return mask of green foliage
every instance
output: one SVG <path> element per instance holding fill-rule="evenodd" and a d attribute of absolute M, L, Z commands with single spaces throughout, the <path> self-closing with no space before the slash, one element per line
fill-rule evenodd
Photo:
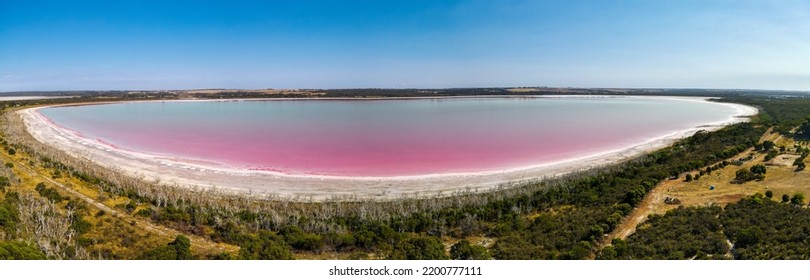
<path fill-rule="evenodd" d="M 390 257 L 392 259 L 419 260 L 440 260 L 449 259 L 445 253 L 445 248 L 441 240 L 435 237 L 423 236 L 418 236 L 409 238 L 408 238 L 397 244 L 394 247 Z"/>
<path fill-rule="evenodd" d="M 8 152 L 9 155 L 14 155 L 16 154 L 16 150 L 13 148 L 9 148 L 7 152 Z"/>
<path fill-rule="evenodd" d="M 808 239 L 810 235 L 810 209 L 798 207 L 788 204 L 779 203 L 769 199 L 765 199 L 760 195 L 754 195 L 739 202 L 727 205 L 719 218 L 724 226 L 726 235 L 735 246 L 732 252 L 736 259 L 810 259 L 810 246 Z"/>
<path fill-rule="evenodd" d="M 46 259 L 45 254 L 35 247 L 23 242 L 19 241 L 8 241 L 6 242 L 0 241 L 0 260 L 42 260 Z"/>
<path fill-rule="evenodd" d="M 190 248 L 190 240 L 186 236 L 182 235 L 178 235 L 174 241 L 168 244 L 168 246 L 174 247 L 177 254 L 177 258 L 175 259 L 188 260 L 192 258 Z"/>
<path fill-rule="evenodd" d="M 450 253 L 451 258 L 455 260 L 488 260 L 492 258 L 486 248 L 482 246 L 478 245 L 472 245 L 469 241 L 465 240 L 461 240 L 455 243 L 451 248 Z"/>
<path fill-rule="evenodd" d="M 763 175 L 766 174 L 767 171 L 765 166 L 760 164 L 758 164 L 751 167 L 750 170 L 753 174 L 759 175 Z"/>
<path fill-rule="evenodd" d="M 520 235 L 516 234 L 501 237 L 494 245 L 491 249 L 492 254 L 495 259 L 506 260 L 535 259 L 553 259 L 557 256 L 552 253 L 543 254 L 538 246 L 536 246 L 528 241 L 527 239 Z"/>
<path fill-rule="evenodd" d="M 737 183 L 741 184 L 749 181 L 756 180 L 760 180 L 764 179 L 764 175 L 754 173 L 749 170 L 745 169 L 739 169 L 735 174 L 735 178 L 734 182 Z"/>
<path fill-rule="evenodd" d="M 142 254 L 138 259 L 161 260 L 188 260 L 192 259 L 190 248 L 190 241 L 185 235 L 178 235 L 175 240 L 165 245 L 148 251 Z"/>
<path fill-rule="evenodd" d="M 161 210 L 159 212 L 156 216 L 156 221 L 166 221 L 180 223 L 189 223 L 191 220 L 191 213 L 190 213 L 172 205 L 170 205 L 159 209 Z"/>
<path fill-rule="evenodd" d="M 303 232 L 300 228 L 293 226 L 287 226 L 282 229 L 279 233 L 283 236 L 286 243 L 290 245 L 295 249 L 311 251 L 322 250 L 323 244 L 321 236 L 313 234 L 307 234 Z"/>
<path fill-rule="evenodd" d="M 583 260 L 589 257 L 591 252 L 591 243 L 587 241 L 581 241 L 575 245 L 571 250 L 569 254 L 572 259 L 579 260 Z"/>
<path fill-rule="evenodd" d="M 779 152 L 775 150 L 770 150 L 766 155 L 763 160 L 765 161 L 769 161 L 777 156 L 778 156 Z"/>
<path fill-rule="evenodd" d="M 646 193 L 646 190 L 642 187 L 637 187 L 630 189 L 625 195 L 623 202 L 633 206 L 637 205 L 644 197 Z"/>
<path fill-rule="evenodd" d="M 641 259 L 645 258 L 658 259 L 723 258 L 729 253 L 736 259 L 810 259 L 810 247 L 807 240 L 810 235 L 810 209 L 777 202 L 757 194 L 737 202 L 729 204 L 723 209 L 715 206 L 699 208 L 680 208 L 669 211 L 663 216 L 652 215 L 649 220 L 638 227 L 638 230 L 625 241 L 615 239 L 611 245 L 597 253 L 597 259 Z M 733 249 L 729 249 L 724 239 L 730 240 L 733 244 Z"/>
<path fill-rule="evenodd" d="M 8 178 L 4 176 L 0 176 L 0 192 L 4 192 L 7 186 L 8 187 L 11 185 L 9 180 Z"/>
<path fill-rule="evenodd" d="M 17 217 L 16 214 L 6 207 L 0 207 L 0 225 L 3 229 L 7 229 L 8 228 L 13 229 L 14 226 L 17 221 Z"/>
<path fill-rule="evenodd" d="M 762 143 L 762 151 L 769 151 L 775 147 L 775 143 L 771 141 L 767 140 Z"/>
<path fill-rule="evenodd" d="M 71 226 L 71 227 L 76 233 L 80 235 L 84 234 L 88 232 L 92 229 L 92 224 L 83 218 L 83 216 L 78 214 L 73 215 L 73 220 Z"/>
<path fill-rule="evenodd" d="M 64 200 L 64 199 L 55 189 L 46 187 L 47 186 L 43 183 L 41 182 L 36 185 L 35 189 L 40 195 L 41 196 L 50 200 L 54 202 L 54 203 L 58 203 Z"/>
<path fill-rule="evenodd" d="M 804 194 L 800 193 L 796 193 L 790 200 L 791 204 L 795 205 L 800 206 L 804 204 L 804 200 L 805 198 Z"/>
<path fill-rule="evenodd" d="M 775 131 L 786 135 L 790 135 L 793 128 L 802 125 L 810 114 L 810 98 L 802 97 L 779 97 L 775 98 L 764 96 L 749 95 L 745 96 L 736 96 L 724 97 L 720 101 L 748 104 L 759 108 L 760 110 L 757 122 L 766 126 L 775 126 Z M 801 139 L 805 138 L 809 134 L 801 134 L 805 130 L 800 127 L 795 136 Z"/>
<path fill-rule="evenodd" d="M 153 216 L 153 212 L 151 209 L 147 208 L 143 209 L 141 209 L 138 211 L 136 213 L 137 216 L 148 218 Z"/>
<path fill-rule="evenodd" d="M 810 155 L 810 151 L 806 150 L 807 149 L 802 150 L 801 147 L 799 147 L 795 149 L 802 152 L 802 155 L 797 158 L 793 162 L 793 166 L 796 166 L 796 171 L 802 171 L 806 167 L 804 163 L 804 159 L 809 155 Z"/>
<path fill-rule="evenodd" d="M 725 241 L 725 237 L 722 233 L 722 226 L 717 216 L 723 210 L 718 207 L 693 208 L 680 207 L 663 215 L 651 215 L 647 221 L 638 227 L 637 231 L 625 241 L 613 240 L 613 248 L 607 251 L 603 250 L 598 253 L 598 258 L 605 259 L 687 259 L 696 258 L 701 259 L 721 257 L 728 252 L 729 248 Z"/>
<path fill-rule="evenodd" d="M 755 226 L 751 226 L 742 230 L 738 235 L 735 245 L 739 248 L 743 248 L 748 247 L 757 243 L 764 237 L 764 235 L 761 229 Z"/>
<path fill-rule="evenodd" d="M 288 245 L 284 241 L 283 237 L 277 235 L 272 232 L 263 230 L 255 234 L 244 236 L 238 245 L 240 246 L 239 257 L 241 259 L 268 260 L 288 260 L 293 259 L 293 256 Z"/>
<path fill-rule="evenodd" d="M 15 192 L 10 192 L 5 195 L 5 199 L 0 202 L 0 229 L 4 232 L 6 236 L 13 237 L 16 233 L 16 226 L 19 221 L 19 211 L 16 205 L 19 200 L 19 195 Z"/>
<path fill-rule="evenodd" d="M 355 226 L 353 234 L 356 246 L 365 249 L 369 250 L 374 248 L 387 249 L 392 245 L 400 241 L 402 235 L 386 224 L 379 222 L 370 222 L 368 223 L 363 223 Z M 431 221 L 414 222 L 414 219 L 407 219 L 396 225 L 404 231 L 407 228 L 417 228 L 412 230 L 417 232 L 425 229 L 426 225 Z M 415 219 L 420 220 L 417 216 Z"/>

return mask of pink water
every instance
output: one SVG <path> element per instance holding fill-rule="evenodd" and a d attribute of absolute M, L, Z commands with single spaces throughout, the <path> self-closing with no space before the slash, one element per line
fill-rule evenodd
<path fill-rule="evenodd" d="M 56 124 L 90 139 L 128 150 L 186 160 L 202 161 L 239 168 L 276 171 L 291 174 L 310 174 L 352 176 L 398 176 L 446 173 L 491 171 L 546 163 L 630 146 L 677 131 L 725 120 L 736 113 L 734 108 L 713 103 L 645 97 L 641 98 L 470 98 L 379 100 L 297 100 L 205 102 L 148 102 L 43 108 L 39 112 Z"/>

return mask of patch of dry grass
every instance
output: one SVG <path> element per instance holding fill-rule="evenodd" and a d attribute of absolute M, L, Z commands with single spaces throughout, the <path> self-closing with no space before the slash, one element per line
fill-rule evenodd
<path fill-rule="evenodd" d="M 644 199 L 624 221 L 612 232 L 608 236 L 605 243 L 609 243 L 613 238 L 625 238 L 634 232 L 637 226 L 645 221 L 650 214 L 663 214 L 680 206 L 695 206 L 724 205 L 738 201 L 743 198 L 758 193 L 764 193 L 769 190 L 773 192 L 775 200 L 780 199 L 783 194 L 791 196 L 798 193 L 810 194 L 810 170 L 806 170 L 797 172 L 793 162 L 799 156 L 793 152 L 792 148 L 796 142 L 792 139 L 771 133 L 770 130 L 763 135 L 761 141 L 769 140 L 777 143 L 777 148 L 783 145 L 791 149 L 785 154 L 781 154 L 767 163 L 763 161 L 765 154 L 750 149 L 739 154 L 735 158 L 744 158 L 752 154 L 754 159 L 744 162 L 741 166 L 731 165 L 702 176 L 697 180 L 685 182 L 682 175 L 678 180 L 669 180 L 662 182 L 647 194 Z M 741 184 L 733 183 L 737 169 L 748 169 L 755 164 L 766 164 L 767 172 L 763 181 L 752 181 Z M 679 204 L 667 204 L 663 202 L 667 197 L 676 198 L 682 202 Z M 690 173 L 695 175 L 699 172 L 695 170 Z M 714 186 L 713 191 L 709 186 Z"/>
<path fill-rule="evenodd" d="M 123 211 L 109 211 L 117 205 L 128 202 L 128 197 L 112 196 L 108 193 L 100 194 L 99 188 L 76 178 L 71 177 L 63 172 L 59 177 L 53 178 L 53 170 L 45 167 L 36 159 L 18 149 L 16 155 L 10 155 L 5 151 L 0 151 L 0 160 L 4 163 L 11 163 L 15 166 L 10 169 L 19 181 L 13 183 L 7 190 L 38 195 L 34 188 L 38 183 L 45 182 L 47 186 L 55 189 L 63 197 L 80 201 L 84 198 L 89 198 L 108 207 L 108 209 L 102 209 L 91 203 L 86 203 L 87 213 L 83 216 L 84 220 L 92 224 L 91 230 L 81 236 L 80 243 L 90 254 L 90 258 L 121 259 L 130 259 L 135 258 L 147 250 L 172 242 L 177 234 L 186 234 L 153 224 L 147 219 L 132 216 Z M 235 254 L 238 250 L 236 246 L 212 242 L 202 238 L 191 235 L 193 254 L 199 256 L 211 255 L 226 252 Z M 68 202 L 64 201 L 58 205 L 63 209 Z M 63 188 L 70 188 L 70 192 Z M 4 165 L 0 168 L 9 168 Z"/>

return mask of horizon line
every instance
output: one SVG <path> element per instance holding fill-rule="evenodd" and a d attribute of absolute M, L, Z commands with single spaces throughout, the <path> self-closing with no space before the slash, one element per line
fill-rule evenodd
<path fill-rule="evenodd" d="M 760 91 L 783 92 L 793 92 L 810 93 L 810 90 L 773 89 L 755 88 L 710 88 L 688 87 L 582 87 L 564 86 L 560 87 L 552 86 L 494 86 L 490 87 L 409 87 L 405 88 L 389 87 L 367 87 L 323 88 L 197 88 L 175 89 L 83 89 L 61 90 L 31 90 L 9 91 L 0 91 L 0 94 L 11 93 L 43 93 L 66 92 L 147 92 L 174 91 L 203 91 L 207 90 L 234 91 L 261 91 L 266 90 L 289 91 L 318 90 L 367 90 L 371 89 L 380 90 L 443 90 L 466 89 L 570 89 L 593 90 L 695 90 L 718 91 Z"/>

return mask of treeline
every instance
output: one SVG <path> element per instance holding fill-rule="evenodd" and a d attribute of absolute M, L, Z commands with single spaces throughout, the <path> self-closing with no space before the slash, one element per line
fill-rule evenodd
<path fill-rule="evenodd" d="M 313 95 L 308 92 L 294 92 L 274 93 L 270 93 L 251 91 L 222 91 L 224 92 L 208 93 L 195 93 L 191 95 L 195 98 L 204 99 L 244 99 L 253 98 L 257 99 L 266 98 L 302 98 L 319 97 Z"/>
<path fill-rule="evenodd" d="M 781 202 L 777 202 L 761 194 L 757 194 L 737 202 L 729 204 L 723 209 L 718 206 L 679 208 L 669 211 L 664 215 L 653 215 L 644 223 L 639 226 L 637 231 L 626 240 L 614 239 L 611 246 L 606 247 L 598 253 L 597 258 L 604 259 L 723 259 L 727 258 L 742 259 L 810 259 L 810 209 L 803 207 L 803 201 L 798 200 Z"/>
<path fill-rule="evenodd" d="M 295 89 L 276 94 L 252 90 L 243 90 L 211 89 L 219 92 L 214 93 L 180 90 L 150 90 L 132 91 L 122 90 L 100 91 L 58 91 L 2 92 L 0 96 L 71 96 L 105 98 L 130 98 L 134 96 L 158 96 L 164 98 L 173 98 L 179 95 L 186 95 L 204 99 L 237 98 L 269 98 L 329 97 L 409 97 L 432 96 L 468 96 L 491 95 L 638 95 L 661 96 L 695 96 L 743 98 L 775 98 L 808 97 L 807 92 L 760 90 L 675 89 L 633 88 L 568 88 L 542 87 L 510 88 L 505 88 L 410 88 L 403 89 L 391 88 L 320 89 Z"/>
<path fill-rule="evenodd" d="M 806 96 L 781 96 L 777 97 L 755 96 L 729 96 L 719 100 L 723 102 L 739 103 L 746 104 L 756 107 L 760 110 L 757 121 L 762 124 L 768 126 L 773 126 L 774 130 L 784 135 L 793 136 L 792 130 L 804 122 L 810 115 L 810 99 Z"/>
<path fill-rule="evenodd" d="M 40 106 L 84 103 L 98 103 L 107 102 L 130 101 L 155 100 L 168 100 L 177 99 L 177 95 L 167 92 L 141 93 L 111 92 L 99 92 L 95 94 L 88 94 L 78 95 L 71 97 L 48 99 L 20 100 L 0 101 L 0 108 L 5 112 L 11 109 L 30 106 Z"/>

